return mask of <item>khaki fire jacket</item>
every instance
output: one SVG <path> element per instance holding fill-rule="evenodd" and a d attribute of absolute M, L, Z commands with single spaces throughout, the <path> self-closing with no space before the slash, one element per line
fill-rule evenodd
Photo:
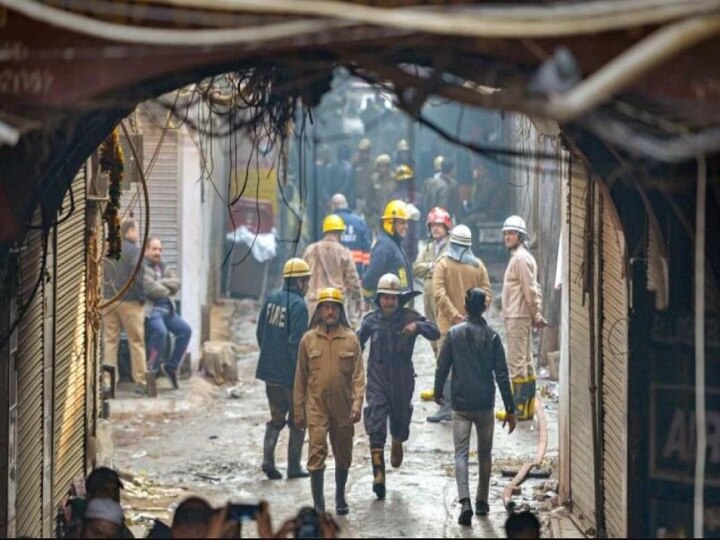
<path fill-rule="evenodd" d="M 532 254 L 522 244 L 513 250 L 504 275 L 502 295 L 502 302 L 503 314 L 505 318 L 531 318 L 534 322 L 542 312 L 542 293 L 537 278 L 537 264 Z"/>
<path fill-rule="evenodd" d="M 436 263 L 433 273 L 433 293 L 437 308 L 437 323 L 442 335 L 446 334 L 453 325 L 453 320 L 457 315 L 466 316 L 465 305 L 465 299 L 466 291 L 471 288 L 482 288 L 486 294 L 486 305 L 489 306 L 492 300 L 492 291 L 488 273 L 484 264 L 478 259 L 479 266 L 462 263 L 445 256 Z"/>
<path fill-rule="evenodd" d="M 425 248 L 419 255 L 416 261 L 413 265 L 413 276 L 423 279 L 424 288 L 423 292 L 424 296 L 425 316 L 434 323 L 437 310 L 432 285 L 433 273 L 436 262 L 446 254 L 449 243 L 447 237 L 438 248 L 438 244 L 431 240 L 427 244 Z"/>
<path fill-rule="evenodd" d="M 300 343 L 294 386 L 294 410 L 295 422 L 306 420 L 308 425 L 325 420 L 329 417 L 349 420 L 352 409 L 361 410 L 365 392 L 365 372 L 361 348 L 355 333 L 342 325 L 332 334 L 327 334 L 324 325 L 319 325 L 305 333 Z"/>
<path fill-rule="evenodd" d="M 310 317 L 313 315 L 318 292 L 321 288 L 332 287 L 337 288 L 342 291 L 347 301 L 350 292 L 354 292 L 359 296 L 360 286 L 360 281 L 351 251 L 338 241 L 326 239 L 322 239 L 306 247 L 303 257 L 310 267 L 311 273 L 308 292 L 306 296 L 308 302 Z"/>

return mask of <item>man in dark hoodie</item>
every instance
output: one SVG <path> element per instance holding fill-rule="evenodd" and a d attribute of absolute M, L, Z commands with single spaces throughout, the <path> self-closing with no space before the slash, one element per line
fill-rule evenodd
<path fill-rule="evenodd" d="M 412 357 L 416 336 L 421 335 L 429 340 L 436 340 L 441 336 L 437 326 L 415 311 L 404 306 L 417 292 L 405 290 L 395 274 L 385 274 L 379 279 L 375 301 L 377 309 L 363 319 L 358 335 L 362 348 L 369 339 L 371 344 L 367 370 L 366 403 L 364 414 L 364 425 L 370 441 L 373 477 L 373 490 L 379 499 L 385 498 L 385 474 L 384 451 L 387 435 L 388 417 L 390 421 L 390 432 L 392 437 L 391 464 L 395 469 L 401 465 L 403 458 L 403 444 L 408 438 L 413 408 L 412 403 L 415 376 Z"/>
<path fill-rule="evenodd" d="M 291 258 L 285 264 L 283 270 L 284 285 L 282 289 L 269 295 L 263 306 L 258 319 L 256 335 L 260 353 L 255 377 L 265 381 L 271 419 L 267 424 L 264 438 L 262 470 L 270 480 L 281 479 L 282 475 L 275 467 L 275 448 L 281 431 L 286 424 L 289 428 L 288 457 L 287 477 L 292 478 L 306 477 L 310 475 L 300 467 L 300 462 L 305 434 L 305 430 L 294 426 L 293 391 L 299 343 L 308 326 L 308 310 L 304 297 L 307 292 L 311 273 L 309 265 L 302 258 Z"/>
<path fill-rule="evenodd" d="M 371 251 L 369 265 L 362 279 L 363 295 L 369 305 L 373 300 L 380 277 L 387 273 L 395 274 L 399 279 L 403 288 L 413 290 L 413 278 L 411 264 L 402 246 L 402 242 L 408 230 L 408 220 L 410 216 L 407 204 L 401 200 L 392 200 L 386 206 L 381 220 L 382 228 L 378 234 L 376 242 Z"/>
<path fill-rule="evenodd" d="M 486 306 L 486 292 L 479 288 L 469 288 L 466 293 L 465 302 L 466 320 L 450 329 L 441 349 L 435 376 L 434 393 L 436 402 L 443 406 L 445 399 L 443 393 L 446 380 L 452 369 L 451 406 L 453 410 L 453 433 L 455 452 L 455 470 L 459 501 L 462 505 L 458 522 L 462 525 L 470 525 L 473 512 L 470 500 L 468 474 L 468 459 L 470 438 L 473 424 L 477 432 L 479 475 L 476 496 L 476 515 L 485 516 L 489 511 L 488 499 L 491 467 L 494 424 L 495 383 L 500 390 L 506 411 L 502 425 L 509 424 L 509 434 L 515 429 L 514 403 L 502 341 L 498 334 L 489 327 L 483 316 Z"/>

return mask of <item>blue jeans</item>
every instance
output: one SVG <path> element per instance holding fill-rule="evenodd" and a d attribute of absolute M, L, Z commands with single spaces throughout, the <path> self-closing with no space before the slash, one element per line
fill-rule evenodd
<path fill-rule="evenodd" d="M 148 357 L 150 369 L 156 369 L 159 359 L 164 358 L 168 332 L 171 332 L 175 337 L 175 345 L 169 360 L 166 363 L 166 369 L 173 371 L 177 370 L 187 349 L 191 335 L 191 327 L 180 317 L 175 313 L 170 313 L 163 310 L 153 309 L 150 314 L 148 323 L 148 327 L 150 332 Z"/>

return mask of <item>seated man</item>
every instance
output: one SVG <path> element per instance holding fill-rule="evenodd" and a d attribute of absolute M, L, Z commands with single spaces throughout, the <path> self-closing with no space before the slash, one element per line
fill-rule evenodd
<path fill-rule="evenodd" d="M 175 335 L 175 346 L 169 359 L 162 366 L 175 389 L 179 388 L 177 380 L 178 369 L 189 343 L 191 335 L 191 327 L 176 313 L 173 298 L 180 287 L 180 281 L 174 273 L 168 269 L 162 259 L 162 242 L 157 238 L 151 238 L 148 243 L 145 253 L 145 262 L 143 282 L 146 299 L 145 311 L 148 318 L 149 341 L 148 354 L 149 369 L 156 372 L 164 357 L 168 331 Z"/>

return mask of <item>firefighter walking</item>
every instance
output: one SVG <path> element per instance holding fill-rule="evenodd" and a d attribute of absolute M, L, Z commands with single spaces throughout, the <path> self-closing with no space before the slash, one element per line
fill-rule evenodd
<path fill-rule="evenodd" d="M 297 427 L 293 422 L 293 389 L 299 342 L 308 325 L 308 312 L 304 297 L 308 289 L 308 283 L 311 272 L 307 262 L 298 258 L 292 258 L 286 262 L 283 268 L 284 285 L 282 289 L 271 294 L 264 303 L 259 316 L 256 332 L 260 353 L 255 377 L 265 382 L 271 419 L 266 425 L 263 447 L 262 471 L 272 480 L 281 479 L 282 475 L 275 466 L 275 450 L 280 432 L 286 424 L 289 428 L 288 459 L 287 477 L 292 478 L 308 477 L 308 473 L 301 468 L 300 463 L 305 434 L 305 430 Z"/>
<path fill-rule="evenodd" d="M 391 465 L 396 468 L 401 466 L 403 459 L 403 444 L 408 438 L 413 409 L 412 402 L 415 374 L 412 358 L 415 341 L 419 334 L 429 340 L 437 340 L 441 336 L 437 326 L 415 311 L 404 306 L 417 292 L 404 290 L 397 276 L 393 274 L 385 274 L 380 278 L 374 302 L 378 308 L 364 318 L 358 334 L 362 348 L 370 340 L 370 349 L 367 371 L 367 385 L 366 406 L 364 410 L 364 424 L 370 442 L 373 478 L 373 490 L 379 499 L 385 498 L 385 470 L 384 451 L 389 423 L 392 440 L 391 449 Z"/>
<path fill-rule="evenodd" d="M 363 296 L 368 303 L 372 303 L 380 277 L 387 273 L 395 274 L 400 280 L 402 287 L 413 290 L 413 277 L 411 267 L 402 245 L 402 241 L 408 231 L 408 220 L 410 216 L 406 203 L 400 200 L 392 200 L 386 206 L 381 219 L 382 229 L 378 234 L 377 240 L 371 251 L 369 265 L 363 277 Z"/>
<path fill-rule="evenodd" d="M 302 257 L 309 265 L 312 273 L 309 285 L 309 291 L 307 296 L 309 313 L 314 313 L 317 302 L 317 293 L 324 288 L 337 288 L 343 294 L 347 301 L 350 297 L 359 298 L 360 294 L 360 282 L 352 254 L 349 249 L 341 244 L 341 236 L 346 228 L 343 219 L 337 215 L 329 214 L 323 221 L 323 238 L 307 247 Z"/>
<path fill-rule="evenodd" d="M 506 218 L 502 229 L 504 242 L 511 254 L 503 279 L 502 301 L 507 343 L 507 362 L 511 380 L 518 420 L 530 420 L 534 417 L 536 385 L 536 375 L 533 361 L 531 340 L 533 327 L 540 328 L 547 324 L 542 314 L 542 294 L 537 279 L 537 262 L 526 246 L 527 232 L 525 221 L 520 216 L 514 215 Z M 496 416 L 501 420 L 505 420 L 503 413 L 499 412 Z"/>
<path fill-rule="evenodd" d="M 347 515 L 350 510 L 345 498 L 345 488 L 352 459 L 352 445 L 354 433 L 354 424 L 360 420 L 365 388 L 365 379 L 363 361 L 360 345 L 354 332 L 350 328 L 344 311 L 342 293 L 336 288 L 327 288 L 320 291 L 317 298 L 317 307 L 311 321 L 311 327 L 300 341 L 294 389 L 294 410 L 296 427 L 307 427 L 309 433 L 308 468 L 310 472 L 312 495 L 316 511 L 321 512 L 325 511 L 324 488 L 325 461 L 328 454 L 327 438 L 329 434 L 335 460 L 336 502 L 336 514 Z"/>

